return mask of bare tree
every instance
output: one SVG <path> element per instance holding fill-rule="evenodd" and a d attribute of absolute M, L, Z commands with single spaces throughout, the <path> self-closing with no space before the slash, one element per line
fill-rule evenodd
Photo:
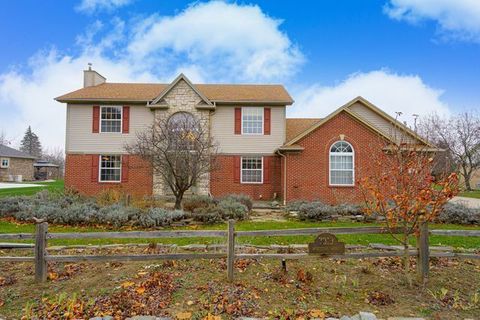
<path fill-rule="evenodd" d="M 8 142 L 5 132 L 3 130 L 1 131 L 0 132 L 0 145 L 5 145 L 5 146 L 9 144 L 9 140 Z"/>
<path fill-rule="evenodd" d="M 423 120 L 420 125 L 422 131 L 428 134 L 428 138 L 433 142 L 441 146 L 446 149 L 446 154 L 452 158 L 458 172 L 464 181 L 466 190 L 471 191 L 472 189 L 470 181 L 474 171 L 480 169 L 480 118 L 478 114 L 473 112 L 466 112 L 447 118 L 443 118 L 437 115 L 430 116 Z"/>
<path fill-rule="evenodd" d="M 198 183 L 203 178 L 208 178 L 208 174 L 214 169 L 217 147 L 210 135 L 208 126 L 199 119 L 188 112 L 178 112 L 167 118 L 156 119 L 153 125 L 147 130 L 138 133 L 135 142 L 125 147 L 129 154 L 137 155 L 151 164 L 154 174 L 162 178 L 158 183 L 162 188 L 165 183 L 175 196 L 175 208 L 180 210 L 185 192 Z"/>
<path fill-rule="evenodd" d="M 63 173 L 65 162 L 65 154 L 63 149 L 59 147 L 55 147 L 53 148 L 49 148 L 43 152 L 42 157 L 45 160 L 51 163 L 58 165 L 62 173 Z"/>

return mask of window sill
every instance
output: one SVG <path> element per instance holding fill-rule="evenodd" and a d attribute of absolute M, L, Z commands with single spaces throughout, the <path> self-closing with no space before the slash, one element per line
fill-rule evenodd
<path fill-rule="evenodd" d="M 240 182 L 240 184 L 249 185 L 261 185 L 265 183 L 261 182 Z"/>
<path fill-rule="evenodd" d="M 353 185 L 339 185 L 329 184 L 328 187 L 333 188 L 353 188 L 355 187 L 354 183 Z"/>
<path fill-rule="evenodd" d="M 119 184 L 123 182 L 119 181 L 98 181 L 98 183 L 103 184 Z"/>

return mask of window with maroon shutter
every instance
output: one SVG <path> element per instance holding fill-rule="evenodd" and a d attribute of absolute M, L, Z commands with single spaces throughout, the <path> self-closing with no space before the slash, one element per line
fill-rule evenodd
<path fill-rule="evenodd" d="M 271 129 L 271 109 L 269 108 L 264 108 L 264 134 L 266 135 L 270 135 Z"/>
<path fill-rule="evenodd" d="M 91 182 L 98 182 L 99 166 L 99 155 L 91 155 Z"/>
<path fill-rule="evenodd" d="M 263 158 L 263 182 L 264 184 L 268 184 L 270 183 L 271 171 L 271 162 L 272 158 L 271 156 L 267 156 Z"/>
<path fill-rule="evenodd" d="M 242 124 L 242 119 L 241 121 L 242 115 L 242 109 L 240 108 L 235 108 L 234 121 L 234 133 L 237 134 L 241 134 L 242 130 L 241 128 Z"/>
<path fill-rule="evenodd" d="M 239 156 L 235 156 L 234 159 L 234 168 L 233 166 L 234 175 L 233 173 L 234 178 L 234 182 L 236 183 L 240 183 L 240 167 L 241 157 Z"/>
<path fill-rule="evenodd" d="M 121 182 L 128 182 L 129 172 L 129 155 L 122 155 L 122 159 L 121 176 Z"/>
<path fill-rule="evenodd" d="M 98 106 L 93 106 L 92 123 L 92 133 L 99 133 L 100 114 L 100 107 Z"/>
<path fill-rule="evenodd" d="M 130 111 L 130 107 L 128 106 L 123 106 L 123 110 L 122 114 L 123 118 L 122 127 L 122 133 L 129 133 L 129 125 Z"/>

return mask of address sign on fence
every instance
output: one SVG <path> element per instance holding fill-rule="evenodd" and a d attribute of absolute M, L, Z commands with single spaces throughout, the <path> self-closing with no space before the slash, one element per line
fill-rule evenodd
<path fill-rule="evenodd" d="M 314 242 L 308 244 L 308 254 L 322 255 L 343 254 L 345 253 L 345 243 L 339 242 L 336 236 L 332 234 L 328 233 L 322 233 L 318 235 Z"/>

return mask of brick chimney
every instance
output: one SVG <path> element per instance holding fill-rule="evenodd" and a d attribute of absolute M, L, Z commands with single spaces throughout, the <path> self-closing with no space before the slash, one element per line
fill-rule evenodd
<path fill-rule="evenodd" d="M 84 70 L 84 87 L 86 87 L 95 86 L 106 82 L 106 78 L 104 77 L 94 70 L 92 70 L 92 64 L 88 62 L 88 70 Z"/>

